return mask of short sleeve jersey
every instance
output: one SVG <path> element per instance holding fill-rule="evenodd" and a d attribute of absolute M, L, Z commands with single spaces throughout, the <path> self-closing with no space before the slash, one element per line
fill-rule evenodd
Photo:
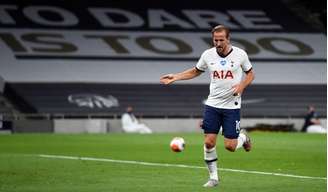
<path fill-rule="evenodd" d="M 237 109 L 241 107 L 241 98 L 239 95 L 235 96 L 233 94 L 233 86 L 241 82 L 243 76 L 243 72 L 247 72 L 251 70 L 252 66 L 249 60 L 247 53 L 243 50 L 232 45 L 232 49 L 226 57 L 222 57 L 216 52 L 216 48 L 214 47 L 204 51 L 199 60 L 196 66 L 197 69 L 202 71 L 209 70 L 210 78 L 211 79 L 210 86 L 210 92 L 207 99 L 205 103 L 206 105 L 218 108 L 229 109 Z"/>

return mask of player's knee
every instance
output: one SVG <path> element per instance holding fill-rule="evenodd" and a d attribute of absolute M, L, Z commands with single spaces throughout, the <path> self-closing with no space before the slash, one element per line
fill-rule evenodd
<path fill-rule="evenodd" d="M 207 149 L 211 149 L 215 147 L 215 143 L 210 141 L 205 141 L 205 146 Z"/>
<path fill-rule="evenodd" d="M 229 151 L 232 152 L 234 152 L 236 149 L 238 143 L 237 139 L 231 139 L 225 138 L 224 143 L 225 148 Z"/>
<path fill-rule="evenodd" d="M 233 144 L 228 143 L 230 144 L 225 144 L 225 147 L 228 151 L 233 152 L 236 150 L 236 146 Z"/>

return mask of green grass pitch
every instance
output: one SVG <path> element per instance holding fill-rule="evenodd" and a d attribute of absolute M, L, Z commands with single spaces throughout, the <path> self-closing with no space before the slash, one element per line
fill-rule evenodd
<path fill-rule="evenodd" d="M 206 189 L 202 187 L 208 176 L 207 170 L 199 167 L 204 167 L 203 156 L 203 135 L 199 133 L 178 133 L 145 135 L 129 134 L 24 134 L 0 135 L 0 192 L 121 192 L 188 192 L 192 191 L 253 192 L 322 192 L 327 191 L 327 152 L 326 135 L 289 133 L 252 132 L 253 150 L 247 153 L 241 149 L 234 153 L 229 152 L 224 149 L 222 135 L 218 139 L 219 168 L 225 168 L 219 171 L 221 182 L 218 187 L 211 189 Z M 186 149 L 181 153 L 170 152 L 169 143 L 174 136 L 182 136 L 186 141 Z M 40 154 L 60 156 L 85 157 L 95 158 L 90 160 L 74 159 L 48 158 L 37 156 Z M 160 166 L 164 164 L 182 164 L 188 166 L 182 167 Z M 248 171 L 255 171 L 269 173 L 281 173 L 285 176 L 256 173 Z M 243 170 L 247 172 L 234 172 L 226 169 Z M 118 161 L 101 161 L 101 159 L 109 159 Z M 309 178 L 299 178 L 294 176 L 308 176 Z M 147 162 L 155 164 L 142 164 L 138 162 Z"/>

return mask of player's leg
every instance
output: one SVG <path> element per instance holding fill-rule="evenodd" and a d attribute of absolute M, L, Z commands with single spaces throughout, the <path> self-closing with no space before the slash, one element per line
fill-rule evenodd
<path fill-rule="evenodd" d="M 205 105 L 205 109 L 203 123 L 202 127 L 204 131 L 205 136 L 204 141 L 204 159 L 208 169 L 209 173 L 209 178 L 208 182 L 203 186 L 206 187 L 213 187 L 217 185 L 219 180 L 218 177 L 217 167 L 217 163 L 218 157 L 216 151 L 216 143 L 217 135 L 219 131 L 221 125 L 220 124 L 219 115 L 217 109 L 212 107 L 206 106 Z"/>
<path fill-rule="evenodd" d="M 217 185 L 219 180 L 218 176 L 217 165 L 218 157 L 216 151 L 216 144 L 217 134 L 213 134 L 209 133 L 211 134 L 205 134 L 204 154 L 204 158 L 206 165 L 208 169 L 209 174 L 209 178 L 208 182 L 204 184 L 204 187 L 213 187 Z"/>
<path fill-rule="evenodd" d="M 251 143 L 250 138 L 246 132 L 246 131 L 244 132 L 240 132 L 240 133 L 237 139 L 234 139 L 224 138 L 224 144 L 226 149 L 232 152 L 233 152 L 240 148 L 241 147 L 243 147 L 247 152 L 251 150 Z"/>
<path fill-rule="evenodd" d="M 224 142 L 225 148 L 230 151 L 233 152 L 243 146 L 246 151 L 250 151 L 251 147 L 251 144 L 250 139 L 245 130 L 241 131 L 240 130 L 240 109 L 221 109 L 224 111 L 223 120 L 223 124 Z"/>

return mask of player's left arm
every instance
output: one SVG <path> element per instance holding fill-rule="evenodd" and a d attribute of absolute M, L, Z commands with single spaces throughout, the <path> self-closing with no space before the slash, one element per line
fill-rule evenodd
<path fill-rule="evenodd" d="M 251 84 L 252 80 L 253 81 L 255 77 L 252 67 L 251 69 L 245 72 L 245 77 L 242 82 L 233 86 L 234 90 L 233 94 L 236 95 L 241 95 L 246 87 Z"/>

